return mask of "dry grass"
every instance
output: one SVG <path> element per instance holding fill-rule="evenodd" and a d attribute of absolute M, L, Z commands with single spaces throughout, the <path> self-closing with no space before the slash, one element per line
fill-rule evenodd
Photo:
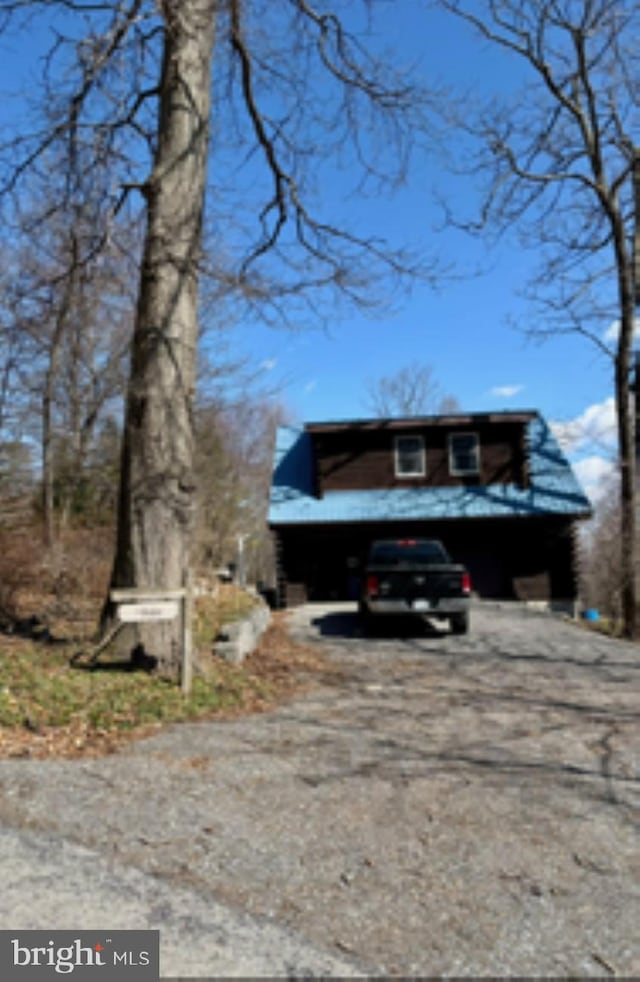
<path fill-rule="evenodd" d="M 0 529 L 0 627 L 24 632 L 26 622 L 36 623 L 51 635 L 79 639 L 86 638 L 95 630 L 97 615 L 108 585 L 112 562 L 114 536 L 112 530 L 101 528 L 95 530 L 68 529 L 52 547 L 44 548 L 41 530 L 35 527 L 15 533 Z"/>
<path fill-rule="evenodd" d="M 213 596 L 199 597 L 195 604 L 194 639 L 205 672 L 194 680 L 192 692 L 185 698 L 177 685 L 117 663 L 109 663 L 109 652 L 103 654 L 95 671 L 69 662 L 80 646 L 89 649 L 110 574 L 112 534 L 109 530 L 68 530 L 64 538 L 48 551 L 43 550 L 36 529 L 31 534 L 0 531 L 0 689 L 0 757 L 92 757 L 114 752 L 127 743 L 169 725 L 184 721 L 226 717 L 264 711 L 323 675 L 328 666 L 314 652 L 292 642 L 286 630 L 286 614 L 276 613 L 256 652 L 238 667 L 212 655 L 214 641 L 223 624 L 243 616 L 255 601 L 233 586 L 220 585 Z"/>
<path fill-rule="evenodd" d="M 287 628 L 287 613 L 282 611 L 274 614 L 269 628 L 266 632 L 257 650 L 245 662 L 245 670 L 254 677 L 265 682 L 279 700 L 294 692 L 298 692 L 307 685 L 336 677 L 336 669 L 317 649 L 309 645 L 302 645 L 291 640 Z"/>
<path fill-rule="evenodd" d="M 10 638 L 0 640 L 0 757 L 94 757 L 114 752 L 127 743 L 157 731 L 160 727 L 186 721 L 236 717 L 266 710 L 291 697 L 295 693 L 322 679 L 331 668 L 315 651 L 291 642 L 286 627 L 286 614 L 276 613 L 257 650 L 238 667 L 212 657 L 206 678 L 195 679 L 191 696 L 182 696 L 179 687 L 143 673 L 73 669 L 69 664 L 67 647 Z"/>

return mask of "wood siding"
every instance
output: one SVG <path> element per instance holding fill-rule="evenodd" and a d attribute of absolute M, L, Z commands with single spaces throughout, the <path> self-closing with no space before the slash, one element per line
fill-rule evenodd
<path fill-rule="evenodd" d="M 375 489 L 420 486 L 457 486 L 507 484 L 526 486 L 527 476 L 524 422 L 487 422 L 475 419 L 469 423 L 426 425 L 420 427 L 392 428 L 381 423 L 375 428 L 368 426 L 319 431 L 311 430 L 316 464 L 316 493 L 320 496 L 329 491 Z M 480 449 L 480 471 L 478 475 L 457 476 L 450 474 L 448 440 L 449 434 L 477 432 Z M 424 477 L 397 477 L 395 471 L 394 438 L 401 435 L 420 436 L 424 439 L 426 458 L 426 472 Z"/>

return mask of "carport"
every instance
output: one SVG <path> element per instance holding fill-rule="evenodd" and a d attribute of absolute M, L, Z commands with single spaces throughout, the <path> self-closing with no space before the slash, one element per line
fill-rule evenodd
<path fill-rule="evenodd" d="M 483 598 L 540 601 L 573 599 L 576 591 L 573 560 L 574 542 L 572 524 L 559 521 L 556 528 L 550 530 L 548 521 L 521 518 L 506 519 L 501 523 L 480 520 L 408 523 L 355 523 L 339 527 L 332 525 L 280 526 L 275 531 L 281 605 L 289 606 L 307 601 L 346 600 L 357 599 L 361 575 L 371 542 L 378 538 L 425 537 L 441 540 L 454 561 L 462 563 L 470 570 L 474 594 Z"/>

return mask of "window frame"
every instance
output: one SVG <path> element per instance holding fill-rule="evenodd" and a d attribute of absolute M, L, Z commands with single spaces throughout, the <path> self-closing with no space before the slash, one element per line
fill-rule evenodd
<path fill-rule="evenodd" d="M 396 478 L 403 480 L 418 478 L 422 478 L 426 476 L 426 448 L 425 439 L 422 434 L 410 434 L 407 433 L 394 436 L 394 473 Z M 401 442 L 406 440 L 417 441 L 419 445 L 419 452 L 421 460 L 421 469 L 412 471 L 403 471 L 400 467 L 400 461 L 402 453 L 400 446 Z"/>
<path fill-rule="evenodd" d="M 451 476 L 461 477 L 470 476 L 479 476 L 481 473 L 481 448 L 479 434 L 475 431 L 452 433 L 448 434 L 448 452 L 449 472 Z M 461 468 L 456 465 L 456 453 L 454 449 L 454 441 L 458 438 L 472 438 L 475 442 L 475 452 L 476 466 L 472 468 Z"/>

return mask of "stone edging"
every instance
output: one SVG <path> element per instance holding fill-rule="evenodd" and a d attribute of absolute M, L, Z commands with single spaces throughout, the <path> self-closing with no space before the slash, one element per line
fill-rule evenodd
<path fill-rule="evenodd" d="M 250 654 L 255 650 L 262 635 L 269 624 L 271 616 L 270 610 L 264 603 L 260 603 L 245 617 L 237 621 L 232 622 L 225 626 L 214 643 L 214 654 L 233 664 L 239 664 Z"/>

